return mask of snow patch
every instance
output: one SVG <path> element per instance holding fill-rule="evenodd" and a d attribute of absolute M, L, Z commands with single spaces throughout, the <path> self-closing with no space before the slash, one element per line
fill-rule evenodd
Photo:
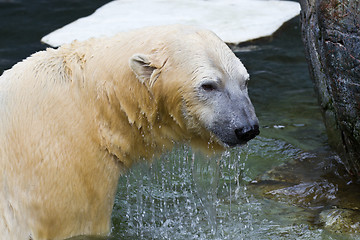
<path fill-rule="evenodd" d="M 300 7 L 299 3 L 290 1 L 268 0 L 154 0 L 115 0 L 101 7 L 89 16 L 77 20 L 43 37 L 41 41 L 55 47 L 76 40 L 82 41 L 94 37 L 114 36 L 117 33 L 148 26 L 175 24 L 180 24 L 193 25 L 209 29 L 213 31 L 226 42 L 234 44 L 258 38 L 272 35 L 283 23 L 298 15 L 300 11 Z"/>

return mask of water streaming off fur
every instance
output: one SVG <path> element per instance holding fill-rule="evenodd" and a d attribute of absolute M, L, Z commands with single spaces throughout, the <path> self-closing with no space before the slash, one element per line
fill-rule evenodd
<path fill-rule="evenodd" d="M 321 230 L 311 230 L 303 216 L 304 212 L 302 209 L 283 205 L 267 200 L 255 198 L 252 194 L 247 191 L 247 182 L 253 178 L 262 167 L 248 161 L 249 158 L 256 159 L 262 156 L 256 149 L 260 147 L 266 147 L 282 153 L 277 153 L 283 160 L 298 153 L 298 149 L 268 139 L 260 138 L 248 147 L 228 151 L 221 155 L 213 157 L 206 157 L 199 153 L 194 153 L 187 147 L 179 146 L 170 153 L 164 155 L 151 165 L 145 164 L 138 165 L 120 180 L 113 216 L 113 231 L 111 235 L 120 239 L 276 239 L 297 236 L 302 239 L 317 238 L 323 234 Z M 287 151 L 280 151 L 284 146 Z M 286 215 L 279 218 L 277 214 Z M 253 171 L 248 171 L 251 166 Z"/>

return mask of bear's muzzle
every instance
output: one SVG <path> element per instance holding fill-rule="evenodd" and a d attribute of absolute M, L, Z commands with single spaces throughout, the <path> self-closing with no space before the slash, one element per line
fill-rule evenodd
<path fill-rule="evenodd" d="M 244 144 L 250 140 L 254 138 L 258 135 L 260 134 L 259 125 L 256 124 L 250 127 L 246 127 L 235 129 L 235 134 L 239 142 L 239 144 Z"/>

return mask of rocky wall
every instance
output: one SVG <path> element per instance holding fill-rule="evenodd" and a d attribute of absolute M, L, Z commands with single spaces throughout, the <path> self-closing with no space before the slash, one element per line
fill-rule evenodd
<path fill-rule="evenodd" d="M 344 162 L 349 172 L 353 175 L 359 177 L 360 175 L 360 0 L 300 0 L 301 8 L 301 21 L 302 35 L 310 71 L 318 97 L 322 111 L 330 145 L 336 150 Z"/>

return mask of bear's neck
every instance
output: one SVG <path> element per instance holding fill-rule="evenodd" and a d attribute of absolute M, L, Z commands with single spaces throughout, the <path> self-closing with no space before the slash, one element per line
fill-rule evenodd
<path fill-rule="evenodd" d="M 122 164 L 129 168 L 133 163 L 143 159 L 150 160 L 164 151 L 172 148 L 175 142 L 182 142 L 187 140 L 186 130 L 183 125 L 176 121 L 170 113 L 166 112 L 159 102 L 142 86 L 121 87 L 110 84 L 100 91 L 102 96 L 98 102 L 96 119 L 98 124 L 101 142 L 101 146 L 109 152 L 117 157 Z M 137 79 L 132 79 L 132 81 L 137 81 Z"/>
<path fill-rule="evenodd" d="M 94 61 L 89 61 L 87 65 L 89 71 L 87 74 L 91 78 L 86 89 L 92 89 L 86 94 L 92 94 L 92 99 L 94 99 L 94 118 L 99 131 L 99 143 L 100 147 L 114 156 L 128 169 L 133 163 L 144 159 L 149 160 L 158 155 L 165 150 L 172 149 L 174 142 L 183 142 L 188 140 L 187 130 L 183 120 L 179 118 L 175 119 L 174 115 L 181 116 L 181 113 L 173 113 L 169 112 L 163 101 L 152 94 L 144 84 L 138 81 L 126 62 L 99 60 L 94 56 Z M 105 61 L 105 66 L 100 67 L 92 66 L 93 62 L 101 63 Z M 112 63 L 117 62 L 116 66 Z"/>

